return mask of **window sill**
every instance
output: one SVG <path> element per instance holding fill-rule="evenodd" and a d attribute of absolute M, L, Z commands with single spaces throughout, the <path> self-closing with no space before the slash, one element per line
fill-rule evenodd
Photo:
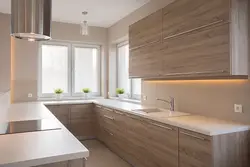
<path fill-rule="evenodd" d="M 130 99 L 126 98 L 120 99 L 117 97 L 109 97 L 109 99 L 116 100 L 124 102 L 128 102 L 137 104 L 141 104 L 141 100 L 134 99 Z"/>
<path fill-rule="evenodd" d="M 82 97 L 64 97 L 60 99 L 56 99 L 55 97 L 40 97 L 36 100 L 41 101 L 56 101 L 54 100 L 58 101 L 71 100 L 89 100 L 100 99 L 104 99 L 104 97 L 98 96 L 93 96 L 95 97 L 91 97 L 86 99 Z"/>

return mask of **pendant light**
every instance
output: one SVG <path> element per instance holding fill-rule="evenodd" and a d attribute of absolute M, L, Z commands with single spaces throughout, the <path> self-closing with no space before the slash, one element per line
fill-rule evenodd
<path fill-rule="evenodd" d="M 80 31 L 81 35 L 85 36 L 88 35 L 89 35 L 89 29 L 88 31 L 89 26 L 88 28 L 88 22 L 85 20 L 81 22 L 80 27 Z M 82 15 L 85 17 L 88 13 L 89 12 L 84 11 L 83 13 L 82 11 Z"/>
<path fill-rule="evenodd" d="M 11 36 L 12 36 L 19 39 L 24 39 L 30 41 L 43 41 L 50 40 L 51 38 L 51 16 L 52 4 L 52 0 L 11 0 Z"/>

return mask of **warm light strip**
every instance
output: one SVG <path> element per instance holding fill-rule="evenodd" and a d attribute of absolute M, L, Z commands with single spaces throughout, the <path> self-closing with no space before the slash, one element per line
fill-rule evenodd
<path fill-rule="evenodd" d="M 210 83 L 217 84 L 221 83 L 225 84 L 226 83 L 246 83 L 250 81 L 246 79 L 231 79 L 233 80 L 227 79 L 219 79 L 217 80 L 151 80 L 145 81 L 143 82 L 154 83 L 168 83 L 185 84 L 192 84 L 207 83 L 205 84 Z"/>

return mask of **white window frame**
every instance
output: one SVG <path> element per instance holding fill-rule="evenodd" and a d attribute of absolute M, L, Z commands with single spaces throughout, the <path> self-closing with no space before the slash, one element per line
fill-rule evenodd
<path fill-rule="evenodd" d="M 116 45 L 116 53 L 117 57 L 116 62 L 117 66 L 116 64 L 117 74 L 117 80 L 116 84 L 118 88 L 119 85 L 119 50 L 118 52 L 119 47 L 126 46 L 124 45 L 129 45 L 129 42 L 127 41 L 123 41 L 125 42 L 122 42 Z M 130 78 L 130 83 L 129 81 L 130 87 L 130 92 L 128 94 L 128 99 L 141 100 L 141 95 L 135 94 L 133 94 L 133 84 L 132 82 L 133 78 Z M 138 79 L 140 79 L 139 77 Z"/>
<path fill-rule="evenodd" d="M 100 48 L 101 50 L 100 46 L 96 45 L 84 44 L 73 44 L 71 45 L 72 51 L 72 69 L 71 67 L 72 71 L 72 85 L 73 85 L 71 90 L 72 94 L 73 97 L 77 97 L 82 96 L 83 93 L 74 93 L 75 91 L 75 86 L 74 88 L 75 82 L 75 62 L 74 64 L 75 58 L 74 49 L 75 47 L 80 48 L 93 48 L 97 49 L 97 65 L 98 79 L 97 81 L 99 86 L 98 87 L 98 91 L 96 92 L 91 92 L 91 95 L 94 96 L 99 96 L 101 95 L 100 91 L 101 93 L 101 65 Z"/>
<path fill-rule="evenodd" d="M 98 92 L 91 92 L 92 97 L 93 96 L 101 96 L 101 51 L 101 46 L 99 45 L 86 44 L 70 42 L 52 41 L 48 41 L 50 42 L 41 42 L 39 43 L 38 66 L 38 97 L 41 98 L 50 98 L 54 97 L 54 93 L 42 93 L 42 45 L 60 46 L 64 46 L 68 47 L 68 93 L 63 93 L 63 98 L 72 98 L 82 97 L 83 93 L 74 93 L 75 90 L 74 85 L 75 78 L 74 61 L 74 47 L 91 48 L 96 48 L 97 50 L 97 55 L 98 53 L 97 59 L 98 83 Z"/>

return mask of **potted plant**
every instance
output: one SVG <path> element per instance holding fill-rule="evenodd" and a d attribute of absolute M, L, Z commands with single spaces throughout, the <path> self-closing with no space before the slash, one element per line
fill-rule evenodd
<path fill-rule="evenodd" d="M 125 96 L 124 95 L 125 92 L 123 88 L 117 88 L 116 91 L 117 94 L 120 100 L 121 99 Z"/>
<path fill-rule="evenodd" d="M 92 91 L 88 88 L 83 88 L 82 91 L 84 94 L 85 99 L 87 99 L 89 97 L 89 93 Z"/>
<path fill-rule="evenodd" d="M 61 99 L 62 98 L 62 94 L 64 91 L 60 88 L 55 89 L 54 91 L 56 98 L 57 99 Z"/>

